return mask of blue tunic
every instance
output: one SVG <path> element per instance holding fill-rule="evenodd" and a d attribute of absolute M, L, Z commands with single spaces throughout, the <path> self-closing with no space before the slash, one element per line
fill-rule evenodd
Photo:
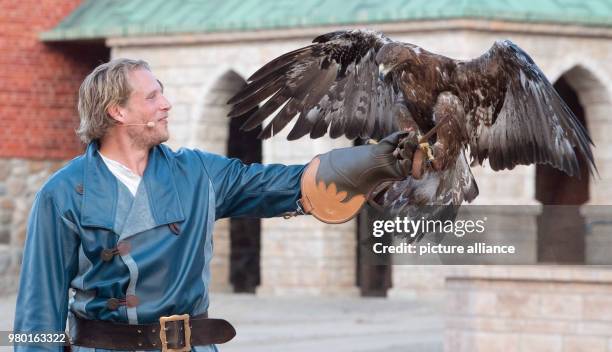
<path fill-rule="evenodd" d="M 135 196 L 110 172 L 97 152 L 96 142 L 89 145 L 85 154 L 74 159 L 51 177 L 37 194 L 29 220 L 18 294 L 14 328 L 14 332 L 41 332 L 64 331 L 68 314 L 90 319 L 136 324 L 156 323 L 159 317 L 185 313 L 196 315 L 206 312 L 209 304 L 208 291 L 213 244 L 212 235 L 214 221 L 221 218 L 242 216 L 271 217 L 296 209 L 296 202 L 300 196 L 299 182 L 304 166 L 265 165 L 253 164 L 247 166 L 239 161 L 197 150 L 181 149 L 175 152 L 163 145 L 152 148 L 142 180 Z M 108 308 L 107 301 L 112 298 L 125 299 L 129 294 L 138 297 L 138 304 L 132 307 L 122 304 L 115 311 Z M 102 260 L 102 250 L 115 248 L 120 242 L 126 250 L 107 261 Z M 60 350 L 59 346 L 27 347 L 18 350 Z M 216 346 L 198 346 L 197 351 L 216 351 Z M 76 294 L 69 302 L 67 293 L 71 287 Z"/>

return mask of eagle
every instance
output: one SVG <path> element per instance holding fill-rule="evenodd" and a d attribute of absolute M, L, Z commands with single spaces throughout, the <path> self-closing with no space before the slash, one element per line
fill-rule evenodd
<path fill-rule="evenodd" d="M 509 40 L 497 40 L 487 52 L 472 60 L 457 60 L 430 52 L 416 45 L 392 40 L 381 33 L 369 30 L 344 30 L 320 35 L 309 45 L 287 53 L 267 63 L 247 79 L 247 84 L 227 102 L 232 105 L 229 117 L 236 117 L 258 108 L 242 126 L 242 130 L 251 130 L 261 125 L 270 116 L 270 121 L 261 131 L 260 138 L 270 138 L 296 119 L 287 139 L 294 140 L 309 134 L 311 138 L 319 138 L 328 133 L 331 138 L 344 136 L 350 139 L 379 140 L 396 131 L 413 130 L 420 135 L 423 163 L 413 166 L 412 175 L 405 180 L 382 183 L 370 198 L 378 205 L 395 213 L 418 218 L 455 218 L 459 204 L 472 201 L 478 196 L 478 188 L 470 168 L 487 160 L 493 170 L 513 169 L 516 165 L 547 164 L 572 176 L 580 176 L 579 153 L 592 174 L 596 169 L 591 148 L 593 144 L 588 132 L 560 97 L 546 77 L 527 53 Z"/>

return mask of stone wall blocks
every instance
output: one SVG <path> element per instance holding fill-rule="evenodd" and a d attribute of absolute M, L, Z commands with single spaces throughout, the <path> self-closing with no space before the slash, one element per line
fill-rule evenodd
<path fill-rule="evenodd" d="M 574 336 L 563 336 L 563 348 L 562 352 L 606 352 L 607 348 L 606 343 L 606 339 L 602 337 L 584 336 Z"/>
<path fill-rule="evenodd" d="M 593 294 L 591 295 L 586 295 L 584 299 L 584 303 L 583 318 L 587 320 L 598 320 L 612 322 L 612 295 Z"/>

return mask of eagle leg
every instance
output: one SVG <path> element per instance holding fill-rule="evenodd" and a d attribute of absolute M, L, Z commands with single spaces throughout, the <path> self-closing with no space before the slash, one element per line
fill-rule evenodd
<path fill-rule="evenodd" d="M 421 149 L 424 153 L 428 162 L 433 162 L 435 159 L 434 155 L 433 148 L 429 143 L 430 142 L 423 142 L 419 144 L 419 149 Z"/>
<path fill-rule="evenodd" d="M 413 130 L 419 132 L 419 127 L 412 115 L 406 106 L 404 102 L 398 101 L 393 106 L 392 112 L 398 127 L 400 131 L 408 131 Z"/>
<path fill-rule="evenodd" d="M 418 147 L 423 153 L 424 157 L 424 162 L 428 168 L 432 168 L 437 171 L 444 169 L 446 165 L 447 165 L 442 143 L 438 142 L 432 145 L 428 142 L 421 142 Z"/>
<path fill-rule="evenodd" d="M 465 113 L 462 104 L 457 96 L 449 92 L 442 92 L 438 97 L 437 101 L 433 109 L 433 116 L 436 123 L 435 129 L 436 141 L 431 148 L 434 159 L 430 160 L 434 170 L 438 171 L 446 169 L 457 156 L 461 149 L 462 133 L 460 122 L 464 120 Z"/>
<path fill-rule="evenodd" d="M 434 170 L 439 171 L 444 170 L 448 164 L 448 160 L 446 151 L 444 149 L 444 145 L 438 141 L 432 146 L 432 152 L 434 156 L 433 160 L 431 160 L 431 164 Z"/>
<path fill-rule="evenodd" d="M 423 136 L 420 132 L 420 128 L 414 119 L 403 101 L 397 101 L 393 107 L 393 115 L 400 131 L 416 131 L 419 144 L 418 148 L 413 158 L 413 162 L 411 176 L 416 179 L 420 179 L 425 171 L 425 169 L 430 167 L 430 164 L 433 159 L 433 152 L 430 144 L 429 144 L 427 135 Z"/>

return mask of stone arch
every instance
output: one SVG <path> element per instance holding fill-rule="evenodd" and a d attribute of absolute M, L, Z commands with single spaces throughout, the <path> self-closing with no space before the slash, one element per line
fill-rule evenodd
<path fill-rule="evenodd" d="M 244 78 L 233 70 L 229 69 L 212 82 L 210 86 L 206 87 L 203 96 L 203 100 L 196 109 L 202 109 L 196 115 L 196 120 L 192 130 L 191 140 L 193 145 L 211 152 L 219 154 L 226 155 L 227 151 L 227 141 L 229 136 L 227 115 L 230 108 L 226 103 L 245 83 Z"/>
<path fill-rule="evenodd" d="M 228 69 L 214 81 L 207 90 L 203 99 L 202 110 L 197 121 L 194 130 L 193 140 L 195 145 L 208 151 L 240 159 L 245 163 L 262 162 L 262 150 L 261 141 L 257 139 L 258 131 L 246 132 L 239 131 L 240 126 L 252 111 L 238 118 L 230 119 L 227 116 L 231 108 L 226 102 L 246 84 L 245 78 L 232 69 Z M 218 291 L 255 292 L 255 288 L 260 282 L 259 256 L 260 250 L 261 223 L 260 219 L 243 218 L 239 219 L 227 219 L 216 222 L 214 237 L 215 247 L 215 254 L 211 263 L 212 269 L 212 282 L 211 289 Z"/>
<path fill-rule="evenodd" d="M 597 254 L 592 249 L 602 247 L 597 243 L 593 243 L 593 236 L 588 236 L 589 223 L 593 220 L 582 205 L 587 203 L 594 204 L 604 204 L 609 201 L 609 197 L 601 197 L 602 193 L 609 189 L 610 181 L 608 172 L 601 173 L 602 178 L 593 182 L 593 178 L 586 171 L 582 172 L 580 179 L 572 178 L 547 166 L 538 165 L 536 171 L 536 198 L 545 205 L 541 214 L 538 218 L 538 261 L 568 263 L 586 263 L 596 261 Z M 609 130 L 610 126 L 605 114 L 610 107 L 610 94 L 600 77 L 582 64 L 575 64 L 558 76 L 554 85 L 558 92 L 589 131 L 597 148 L 593 150 L 596 162 L 600 170 L 609 170 L 612 160 L 606 153 L 612 146 L 611 142 L 602 131 Z M 583 167 L 587 167 L 584 160 L 580 160 Z"/>
<path fill-rule="evenodd" d="M 575 55 L 569 55 L 549 70 L 546 71 L 547 76 L 551 82 L 555 82 L 562 76 L 570 76 L 570 81 L 574 81 L 570 85 L 581 82 L 592 83 L 592 86 L 598 86 L 604 89 L 609 98 L 612 92 L 612 88 L 609 83 L 609 78 L 607 72 L 597 63 L 586 57 L 578 57 Z M 578 91 L 578 87 L 572 87 Z"/>
<path fill-rule="evenodd" d="M 589 204 L 609 204 L 612 194 L 605 194 L 612 185 L 612 174 L 607 170 L 612 170 L 612 154 L 608 151 L 612 150 L 612 141 L 606 132 L 611 130 L 612 122 L 609 118 L 609 113 L 612 103 L 610 91 L 606 85 L 606 77 L 596 71 L 592 70 L 592 67 L 581 64 L 577 64 L 572 66 L 559 77 L 564 79 L 571 88 L 576 92 L 579 101 L 584 110 L 584 117 L 595 146 L 593 150 L 596 164 L 599 169 L 600 174 L 591 185 L 589 195 Z"/>
<path fill-rule="evenodd" d="M 580 177 L 570 177 L 563 172 L 548 165 L 536 164 L 535 183 L 535 197 L 543 206 L 541 212 L 537 217 L 537 262 L 570 263 L 585 263 L 585 218 L 580 212 L 581 206 L 589 200 L 589 191 L 590 179 L 585 158 L 577 152 L 578 161 L 581 168 Z M 554 84 L 555 89 L 581 123 L 589 130 L 586 122 L 585 109 L 579 100 L 578 93 L 569 83 L 566 75 L 562 75 Z"/>

